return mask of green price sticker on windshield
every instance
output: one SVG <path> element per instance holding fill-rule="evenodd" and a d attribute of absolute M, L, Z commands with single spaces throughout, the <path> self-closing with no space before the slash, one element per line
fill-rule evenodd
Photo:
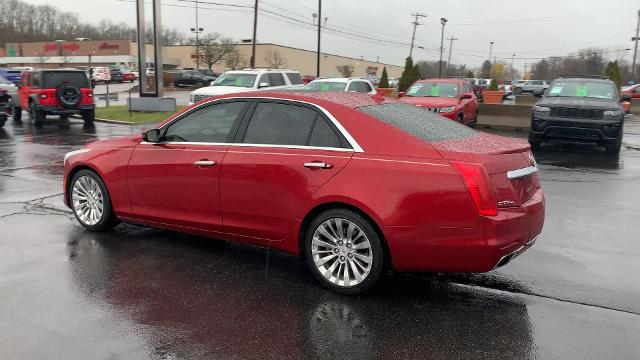
<path fill-rule="evenodd" d="M 585 85 L 578 85 L 576 88 L 576 96 L 579 97 L 586 97 L 587 95 L 587 86 Z"/>
<path fill-rule="evenodd" d="M 235 84 L 236 86 L 240 86 L 242 85 L 241 80 L 241 78 L 239 77 L 235 79 Z"/>
<path fill-rule="evenodd" d="M 328 83 L 325 83 L 321 84 L 321 90 L 324 91 L 329 91 L 330 89 L 330 85 Z"/>
<path fill-rule="evenodd" d="M 438 85 L 437 84 L 433 84 L 435 85 L 432 85 L 430 95 L 434 97 L 439 97 L 440 95 L 440 90 Z"/>

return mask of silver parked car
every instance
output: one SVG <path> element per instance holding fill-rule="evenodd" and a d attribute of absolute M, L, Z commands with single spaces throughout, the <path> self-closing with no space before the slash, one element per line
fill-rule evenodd
<path fill-rule="evenodd" d="M 547 89 L 549 85 L 549 82 L 542 80 L 527 80 L 521 83 L 518 81 L 513 87 L 513 93 L 517 95 L 525 93 L 530 93 L 532 94 L 538 91 L 543 91 Z"/>

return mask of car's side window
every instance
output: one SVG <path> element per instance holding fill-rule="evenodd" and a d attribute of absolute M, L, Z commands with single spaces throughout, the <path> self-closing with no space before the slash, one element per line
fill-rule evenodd
<path fill-rule="evenodd" d="M 289 104 L 266 102 L 258 103 L 248 125 L 243 141 L 244 143 L 257 144 L 290 145 L 306 146 L 310 132 L 318 113 L 307 107 Z"/>
<path fill-rule="evenodd" d="M 357 82 L 355 81 L 351 81 L 347 88 L 347 91 L 352 91 L 357 92 Z"/>
<path fill-rule="evenodd" d="M 299 73 L 286 73 L 287 76 L 291 84 L 294 85 L 302 84 L 303 82 L 301 77 Z"/>
<path fill-rule="evenodd" d="M 318 117 L 315 124 L 310 137 L 308 146 L 324 147 L 328 147 L 341 148 L 341 143 L 340 139 L 334 131 L 322 117 Z"/>
<path fill-rule="evenodd" d="M 268 87 L 272 86 L 269 78 L 269 74 L 264 74 L 260 76 L 260 79 L 258 83 L 258 86 L 262 86 L 262 84 L 266 84 L 267 88 Z"/>
<path fill-rule="evenodd" d="M 32 74 L 31 83 L 31 87 L 38 88 L 39 86 L 40 81 L 39 80 L 40 78 L 39 73 L 34 73 Z"/>
<path fill-rule="evenodd" d="M 203 142 L 220 143 L 231 142 L 231 130 L 235 122 L 239 117 L 247 102 L 240 101 L 232 102 L 216 104 L 204 107 L 196 110 L 170 125 L 164 136 L 164 141 L 171 142 Z"/>
<path fill-rule="evenodd" d="M 370 85 L 368 83 L 364 82 L 360 82 L 361 86 L 363 91 L 360 92 L 367 93 L 368 93 L 372 91 L 372 89 Z"/>
<path fill-rule="evenodd" d="M 268 74 L 271 85 L 272 86 L 282 86 L 286 85 L 283 75 L 284 74 L 278 73 L 271 73 L 269 74 Z"/>

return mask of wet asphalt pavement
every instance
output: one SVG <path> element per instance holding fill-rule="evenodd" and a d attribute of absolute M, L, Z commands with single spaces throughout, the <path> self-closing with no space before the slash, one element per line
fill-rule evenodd
<path fill-rule="evenodd" d="M 637 359 L 640 355 L 640 219 L 640 117 L 629 117 L 625 126 L 624 148 L 619 158 L 600 154 L 600 149 L 573 146 L 553 147 L 536 153 L 547 201 L 546 226 L 535 246 L 507 266 L 491 273 L 475 275 L 391 274 L 372 293 L 359 297 L 340 296 L 322 289 L 296 258 L 268 250 L 124 224 L 105 235 L 83 231 L 61 199 L 62 160 L 64 153 L 96 139 L 139 132 L 141 127 L 101 124 L 86 128 L 80 121 L 51 121 L 38 130 L 27 121 L 20 125 L 9 122 L 0 132 L 0 359 L 304 359 L 308 358 L 385 359 Z M 498 132 L 505 135 L 524 137 L 524 133 Z"/>

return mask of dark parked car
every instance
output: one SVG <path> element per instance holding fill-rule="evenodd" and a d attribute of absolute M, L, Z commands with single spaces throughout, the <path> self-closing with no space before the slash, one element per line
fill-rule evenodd
<path fill-rule="evenodd" d="M 1 88 L 0 89 L 0 128 L 2 128 L 5 124 L 7 119 L 7 115 L 6 112 L 9 106 L 10 99 L 11 99 L 6 90 Z"/>
<path fill-rule="evenodd" d="M 197 71 L 206 76 L 213 78 L 213 80 L 217 79 L 221 74 L 219 73 L 215 73 L 213 70 L 209 69 L 198 69 Z"/>
<path fill-rule="evenodd" d="M 608 153 L 616 154 L 620 151 L 623 133 L 624 112 L 615 83 L 611 80 L 600 78 L 576 77 L 566 77 L 555 80 L 545 92 L 539 91 L 534 94 L 542 97 L 533 108 L 529 141 L 533 149 L 537 148 L 544 140 L 557 140 L 574 142 L 595 143 L 605 146 Z"/>
<path fill-rule="evenodd" d="M 179 87 L 206 86 L 213 82 L 216 78 L 215 77 L 202 74 L 201 71 L 195 70 L 184 70 L 176 74 L 173 83 L 175 87 Z"/>
<path fill-rule="evenodd" d="M 112 67 L 114 66 L 110 67 L 110 72 L 111 82 L 123 83 L 124 79 L 122 70 L 118 67 Z"/>

